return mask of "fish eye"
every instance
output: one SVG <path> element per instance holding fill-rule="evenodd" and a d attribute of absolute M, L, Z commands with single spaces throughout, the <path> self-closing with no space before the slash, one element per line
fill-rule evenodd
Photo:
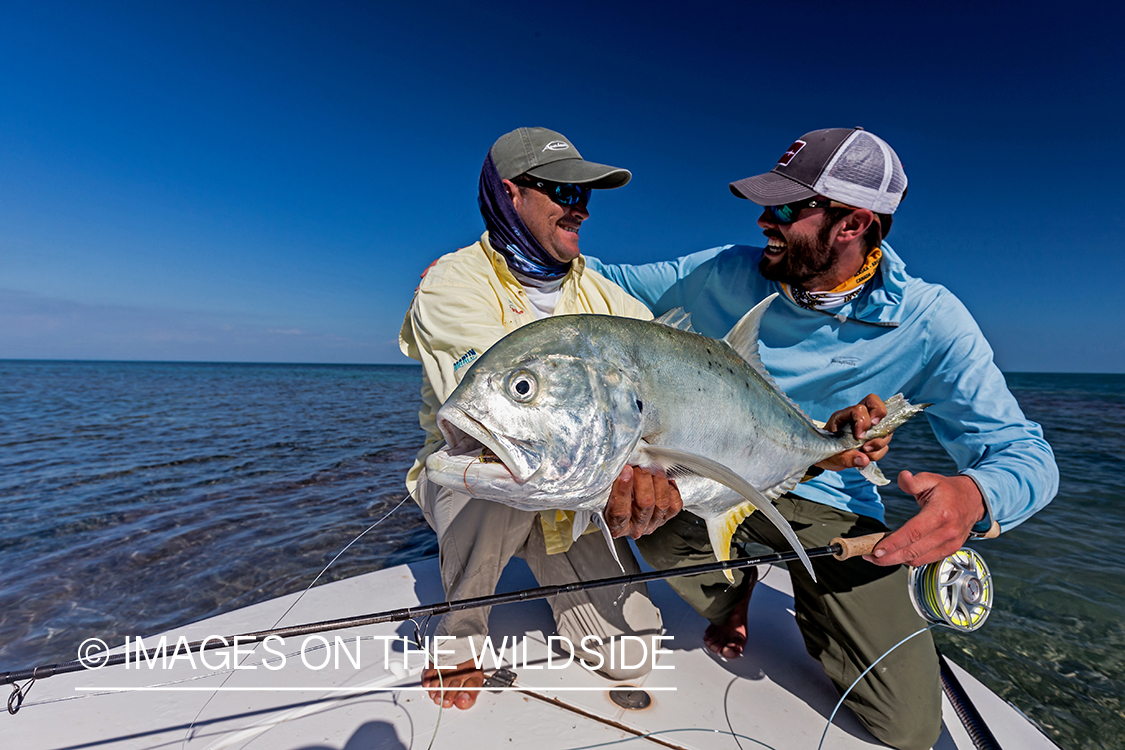
<path fill-rule="evenodd" d="M 513 399 L 519 402 L 527 402 L 532 400 L 537 395 L 538 385 L 535 375 L 529 371 L 521 369 L 512 373 L 508 380 L 507 387 L 508 392 Z"/>

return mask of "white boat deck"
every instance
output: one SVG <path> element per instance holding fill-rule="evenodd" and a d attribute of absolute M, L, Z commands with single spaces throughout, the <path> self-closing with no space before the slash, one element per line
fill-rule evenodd
<path fill-rule="evenodd" d="M 392 750 L 526 748 L 568 750 L 597 747 L 650 748 L 816 750 L 838 697 L 818 664 L 807 655 L 793 617 L 791 589 L 784 569 L 772 568 L 756 590 L 751 608 L 751 640 L 742 659 L 723 663 L 702 647 L 701 635 L 706 624 L 661 581 L 648 585 L 673 639 L 652 673 L 630 684 L 648 691 L 653 703 L 640 711 L 619 708 L 606 691 L 615 685 L 574 664 L 564 669 L 533 669 L 545 665 L 553 622 L 544 600 L 494 607 L 489 625 L 494 640 L 520 638 L 516 690 L 484 693 L 470 711 L 440 710 L 418 686 L 422 657 L 415 652 L 403 671 L 402 636 L 413 636 L 412 623 L 396 623 L 325 634 L 330 641 L 338 634 L 355 654 L 354 637 L 364 635 L 359 669 L 341 652 L 339 668 L 331 661 L 322 669 L 303 666 L 299 652 L 303 637 L 285 641 L 286 665 L 263 665 L 261 647 L 243 665 L 258 668 L 218 673 L 181 656 L 170 669 L 116 666 L 52 677 L 35 683 L 19 715 L 0 715 L 0 747 L 16 750 L 107 750 L 236 748 L 250 750 Z M 428 559 L 311 589 L 281 624 L 288 625 L 345 617 L 443 601 L 435 560 Z M 1019 713 L 954 664 L 955 672 L 1004 749 L 1052 750 L 1056 747 Z M 270 629 L 297 595 L 291 595 L 170 631 L 170 645 L 180 634 L 192 639 Z M 846 709 L 840 709 L 823 743 L 825 750 L 881 747 Z M 944 727 L 936 750 L 972 750 L 972 743 L 947 701 Z M 513 561 L 498 588 L 500 592 L 536 586 L 522 561 Z M 305 655 L 313 667 L 330 655 L 313 636 Z M 369 636 L 396 636 L 388 660 L 385 644 Z M 218 665 L 222 652 L 210 652 L 207 660 Z"/>

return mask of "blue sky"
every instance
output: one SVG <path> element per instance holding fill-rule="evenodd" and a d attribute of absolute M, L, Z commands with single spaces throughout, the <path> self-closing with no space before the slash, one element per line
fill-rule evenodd
<path fill-rule="evenodd" d="M 396 336 L 419 274 L 436 256 L 473 242 L 484 228 L 474 201 L 480 164 L 495 138 L 519 125 L 544 125 L 567 134 L 587 158 L 627 167 L 635 176 L 626 188 L 595 194 L 581 240 L 583 251 L 611 261 L 657 261 L 723 243 L 760 241 L 754 207 L 729 195 L 727 182 L 766 170 L 798 135 L 817 128 L 860 125 L 890 141 L 904 163 L 911 185 L 890 239 L 911 273 L 952 288 L 976 315 L 1005 371 L 1124 372 L 1125 215 L 1118 186 L 1125 171 L 1124 53 L 1113 22 L 1097 5 L 934 4 L 756 3 L 627 4 L 593 3 L 7 3 L 0 12 L 0 358 L 403 363 Z"/>

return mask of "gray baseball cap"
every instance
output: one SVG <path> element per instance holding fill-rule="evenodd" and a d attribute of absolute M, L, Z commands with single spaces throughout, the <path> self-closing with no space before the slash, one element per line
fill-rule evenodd
<path fill-rule="evenodd" d="M 871 210 L 881 214 L 893 214 L 905 194 L 907 179 L 898 156 L 885 141 L 858 127 L 853 129 L 837 128 L 813 131 L 802 136 L 790 146 L 770 172 L 729 183 L 732 193 L 761 205 L 780 205 L 821 195 L 848 205 Z"/>
<path fill-rule="evenodd" d="M 490 152 L 501 179 L 512 179 L 524 173 L 553 182 L 582 184 L 594 188 L 604 189 L 621 187 L 631 179 L 631 173 L 627 170 L 584 160 L 571 142 L 558 132 L 543 128 L 519 128 L 499 138 L 492 147 Z"/>

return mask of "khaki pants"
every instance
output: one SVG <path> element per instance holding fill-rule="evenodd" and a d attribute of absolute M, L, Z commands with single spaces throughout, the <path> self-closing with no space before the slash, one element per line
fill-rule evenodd
<path fill-rule="evenodd" d="M 818 581 L 814 584 L 801 562 L 788 563 L 795 594 L 796 619 L 810 655 L 818 660 L 841 694 L 870 665 L 902 639 L 927 625 L 909 602 L 906 567 L 879 567 L 858 558 L 841 562 L 829 557 L 812 560 Z M 941 732 L 941 697 L 938 661 L 929 631 L 911 639 L 882 660 L 848 695 L 845 702 L 878 739 L 901 750 L 923 750 L 932 746 Z M 888 530 L 877 521 L 787 494 L 776 501 L 777 510 L 789 521 L 804 547 L 826 546 L 836 536 L 856 536 Z M 656 569 L 668 569 L 714 561 L 704 521 L 685 511 L 637 544 L 643 556 Z M 717 625 L 725 621 L 742 596 L 743 572 L 734 570 L 736 584 L 732 587 L 721 572 L 669 579 L 669 584 L 699 613 Z M 734 543 L 761 543 L 779 551 L 789 551 L 790 545 L 761 513 L 753 513 L 735 530 Z"/>
<path fill-rule="evenodd" d="M 492 595 L 508 560 L 514 555 L 526 560 L 541 587 L 621 575 L 601 533 L 581 536 L 567 552 L 547 556 L 539 514 L 476 498 L 427 482 L 423 471 L 416 493 L 426 519 L 438 535 L 440 568 L 446 596 L 450 601 Z M 567 593 L 549 599 L 559 634 L 570 640 L 579 657 L 593 664 L 603 663 L 597 671 L 614 680 L 632 679 L 649 672 L 652 662 L 652 636 L 662 634 L 661 613 L 650 600 L 644 583 L 620 588 L 610 587 Z M 487 632 L 490 608 L 483 607 L 444 614 L 435 634 L 456 637 L 456 641 L 442 642 L 442 665 L 461 663 L 480 653 Z M 626 573 L 640 573 L 639 566 L 625 540 L 617 540 L 616 550 Z M 630 639 L 615 641 L 621 635 L 641 636 L 645 646 Z M 597 639 L 587 641 L 588 653 L 582 653 L 582 640 L 589 635 Z"/>

